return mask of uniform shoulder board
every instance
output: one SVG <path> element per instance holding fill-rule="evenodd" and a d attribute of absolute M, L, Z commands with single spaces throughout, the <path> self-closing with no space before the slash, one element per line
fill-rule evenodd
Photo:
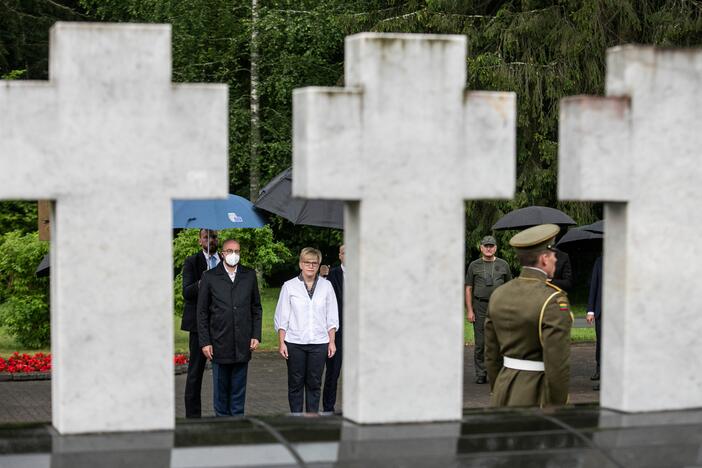
<path fill-rule="evenodd" d="M 563 292 L 565 295 L 565 291 L 564 291 L 560 288 L 557 286 L 553 284 L 549 281 L 546 281 L 545 284 L 550 287 L 554 289 L 559 292 Z"/>

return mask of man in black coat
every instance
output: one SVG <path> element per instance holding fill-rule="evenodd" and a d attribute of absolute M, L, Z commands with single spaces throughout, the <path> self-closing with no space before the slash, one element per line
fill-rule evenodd
<path fill-rule="evenodd" d="M 219 266 L 204 273 L 201 282 L 197 308 L 198 333 L 203 354 L 213 363 L 214 410 L 217 416 L 230 416 L 244 414 L 247 371 L 252 352 L 259 346 L 261 339 L 262 317 L 262 309 L 256 274 L 252 269 L 239 265 L 240 245 L 238 241 L 231 239 L 223 242 L 222 253 L 223 261 Z"/>
<path fill-rule="evenodd" d="M 590 287 L 588 300 L 587 315 L 586 319 L 589 324 L 595 323 L 596 339 L 596 370 L 590 380 L 600 380 L 600 374 L 601 338 L 602 291 L 602 265 L 603 257 L 599 256 L 596 260 L 592 270 Z M 599 382 L 594 387 L 595 390 L 599 390 Z"/>
<path fill-rule="evenodd" d="M 558 250 L 556 254 L 557 259 L 556 270 L 551 281 L 553 284 L 567 292 L 571 291 L 573 286 L 572 279 L 572 269 L 569 255 L 565 252 Z"/>
<path fill-rule="evenodd" d="M 200 252 L 186 258 L 183 267 L 182 281 L 183 285 L 184 311 L 181 324 L 181 329 L 189 332 L 189 359 L 185 391 L 184 395 L 186 418 L 201 418 L 201 386 L 206 363 L 206 359 L 202 353 L 197 330 L 197 303 L 200 282 L 203 272 L 219 264 L 220 258 L 217 252 L 217 232 L 212 230 L 200 229 L 198 242 L 202 249 Z"/>
<path fill-rule="evenodd" d="M 345 248 L 342 244 L 339 248 L 339 259 L 342 265 L 332 268 L 329 272 L 327 279 L 332 284 L 335 294 L 337 302 L 339 315 L 339 328 L 337 329 L 335 342 L 336 346 L 336 353 L 330 358 L 326 359 L 326 364 L 325 379 L 322 400 L 323 404 L 323 412 L 328 413 L 333 413 L 336 401 L 337 393 L 337 384 L 341 372 L 342 358 L 343 289 L 344 285 L 344 262 Z"/>

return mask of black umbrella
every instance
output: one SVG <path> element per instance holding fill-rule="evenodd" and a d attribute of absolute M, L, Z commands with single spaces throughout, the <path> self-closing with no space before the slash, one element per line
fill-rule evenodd
<path fill-rule="evenodd" d="M 578 228 L 569 230 L 556 244 L 558 248 L 566 247 L 577 243 L 581 244 L 594 241 L 599 243 L 604 238 L 603 234 L 590 231 L 585 229 L 586 225 Z"/>
<path fill-rule="evenodd" d="M 36 276 L 39 277 L 49 276 L 50 272 L 50 255 L 47 253 L 42 259 L 40 263 L 37 267 L 35 273 Z"/>
<path fill-rule="evenodd" d="M 591 224 L 583 226 L 578 229 L 581 229 L 586 230 L 591 232 L 600 234 L 604 234 L 604 222 L 602 219 Z"/>
<path fill-rule="evenodd" d="M 540 206 L 531 206 L 515 210 L 507 214 L 497 221 L 492 227 L 493 230 L 502 230 L 523 229 L 542 224 L 556 224 L 562 226 L 568 226 L 577 224 L 571 217 L 559 210 L 553 208 Z"/>
<path fill-rule="evenodd" d="M 297 198 L 292 196 L 292 168 L 288 168 L 273 178 L 265 187 L 260 190 L 258 198 L 254 204 L 254 206 L 280 216 L 296 224 L 343 229 L 343 202 L 336 200 L 326 200 Z"/>

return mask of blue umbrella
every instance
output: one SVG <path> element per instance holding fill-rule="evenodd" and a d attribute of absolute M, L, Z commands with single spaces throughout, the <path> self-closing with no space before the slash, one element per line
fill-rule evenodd
<path fill-rule="evenodd" d="M 218 230 L 232 228 L 260 228 L 266 224 L 265 219 L 249 200 L 239 196 L 230 194 L 226 199 L 180 200 L 173 200 L 173 228 L 201 228 Z"/>

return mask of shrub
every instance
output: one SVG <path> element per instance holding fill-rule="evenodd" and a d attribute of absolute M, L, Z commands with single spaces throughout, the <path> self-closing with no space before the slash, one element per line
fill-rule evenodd
<path fill-rule="evenodd" d="M 50 340 L 49 281 L 47 277 L 41 278 L 36 277 L 35 270 L 42 258 L 48 251 L 48 243 L 40 241 L 36 232 L 26 234 L 19 231 L 12 231 L 0 237 L 0 325 L 22 345 L 31 348 L 39 348 L 47 345 Z"/>
<path fill-rule="evenodd" d="M 272 229 L 268 225 L 257 229 L 227 229 L 219 232 L 220 249 L 223 241 L 230 238 L 237 239 L 241 245 L 241 263 L 257 270 L 259 281 L 259 287 L 264 287 L 262 275 L 269 273 L 274 265 L 290 260 L 291 252 L 280 242 L 274 240 Z M 199 229 L 186 229 L 179 232 L 173 241 L 174 267 L 177 273 L 174 282 L 175 312 L 178 316 L 182 316 L 183 310 L 182 283 L 182 269 L 184 262 L 187 257 L 196 253 L 200 250 L 198 243 Z"/>

